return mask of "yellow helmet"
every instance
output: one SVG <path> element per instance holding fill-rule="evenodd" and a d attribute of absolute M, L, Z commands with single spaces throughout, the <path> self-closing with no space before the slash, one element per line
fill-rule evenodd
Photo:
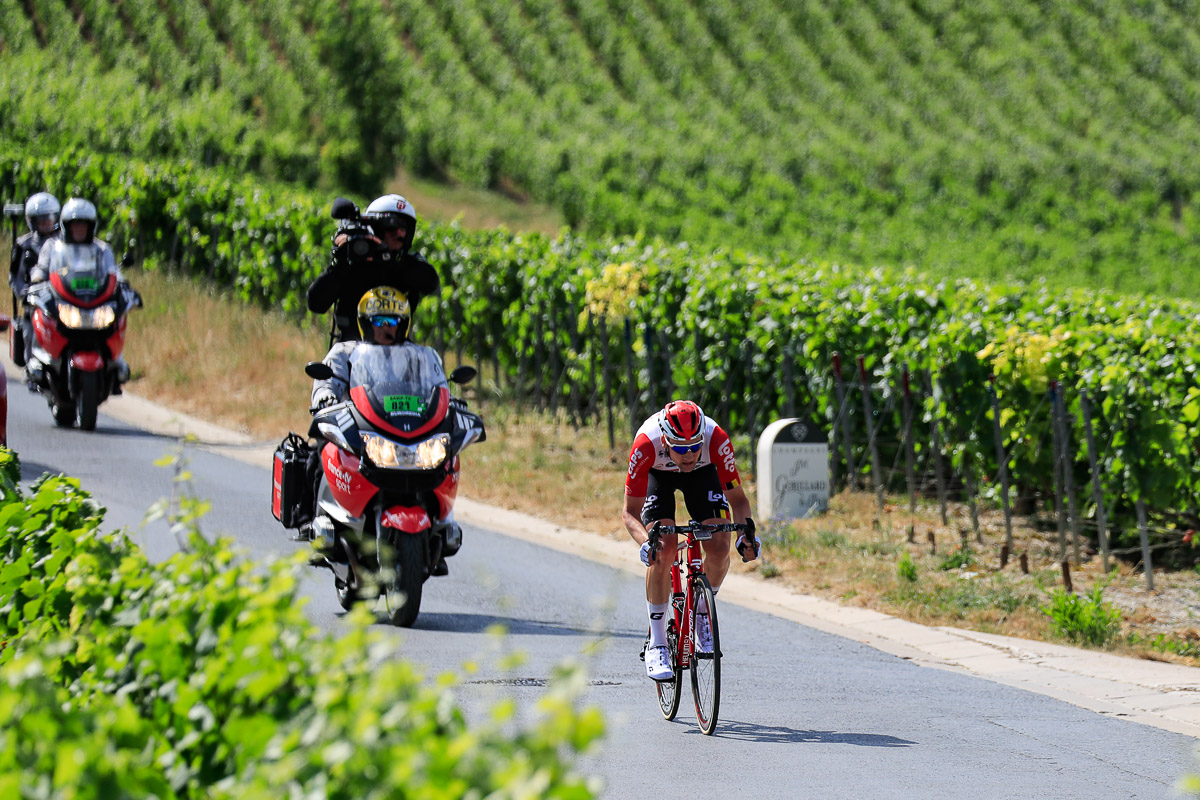
<path fill-rule="evenodd" d="M 363 295 L 358 304 L 357 311 L 358 327 L 363 341 L 371 342 L 373 338 L 371 331 L 376 322 L 376 317 L 380 320 L 393 319 L 397 327 L 396 341 L 401 342 L 407 338 L 411 321 L 410 305 L 404 293 L 390 286 L 380 286 L 372 289 Z"/>

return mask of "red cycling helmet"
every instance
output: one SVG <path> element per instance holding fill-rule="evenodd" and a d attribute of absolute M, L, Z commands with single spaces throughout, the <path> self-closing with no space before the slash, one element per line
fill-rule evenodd
<path fill-rule="evenodd" d="M 699 406 L 692 401 L 673 401 L 667 404 L 660 419 L 660 427 L 664 437 L 671 444 L 695 444 L 703 441 L 705 416 Z"/>

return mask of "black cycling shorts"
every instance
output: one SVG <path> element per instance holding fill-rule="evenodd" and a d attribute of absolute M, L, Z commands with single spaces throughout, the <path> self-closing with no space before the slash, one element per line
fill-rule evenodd
<path fill-rule="evenodd" d="M 676 507 L 675 490 L 681 490 L 690 519 L 702 522 L 709 519 L 719 518 L 728 519 L 732 517 L 731 508 L 722 489 L 715 464 L 711 464 L 687 473 L 653 470 L 649 471 L 646 497 L 641 514 L 643 524 L 647 526 L 661 519 L 674 520 Z"/>

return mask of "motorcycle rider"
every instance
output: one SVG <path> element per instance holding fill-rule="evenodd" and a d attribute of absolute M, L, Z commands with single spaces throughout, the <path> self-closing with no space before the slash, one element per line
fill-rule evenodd
<path fill-rule="evenodd" d="M 31 270 L 29 284 L 25 291 L 26 298 L 42 289 L 55 266 L 68 260 L 79 262 L 85 259 L 93 259 L 99 276 L 114 274 L 122 291 L 132 292 L 140 305 L 140 296 L 129 286 L 116 262 L 111 247 L 104 241 L 95 236 L 98 220 L 96 207 L 90 201 L 80 198 L 69 198 L 62 208 L 60 220 L 62 231 L 61 238 L 53 239 L 41 249 L 36 266 Z M 122 395 L 122 384 L 129 380 L 131 371 L 123 356 L 118 356 L 112 361 L 117 374 L 112 394 Z M 32 357 L 26 369 L 27 381 L 35 384 L 40 366 Z"/>
<path fill-rule="evenodd" d="M 356 324 L 355 312 L 360 300 L 368 290 L 378 286 L 391 286 L 401 291 L 406 297 L 411 316 L 421 298 L 437 292 L 440 287 L 438 272 L 422 256 L 411 252 L 417 221 L 415 210 L 405 197 L 391 193 L 373 200 L 361 217 L 375 235 L 368 238 L 375 245 L 359 256 L 355 254 L 342 224 L 335 233 L 330 264 L 308 288 L 306 298 L 309 311 L 324 314 L 332 305 L 339 342 L 355 341 L 362 335 Z M 405 336 L 411 334 L 411 324 Z"/>
<path fill-rule="evenodd" d="M 10 285 L 14 298 L 23 298 L 30 281 L 30 273 L 37 263 L 40 252 L 46 242 L 60 237 L 61 229 L 59 216 L 61 211 L 60 202 L 51 194 L 45 191 L 32 194 L 25 203 L 24 210 L 29 232 L 18 237 L 13 244 L 9 275 Z M 31 310 L 26 304 L 13 324 L 18 326 L 18 337 L 24 346 L 14 348 L 13 359 L 17 366 L 26 366 L 34 339 Z"/>
<path fill-rule="evenodd" d="M 313 412 L 346 400 L 349 388 L 350 372 L 349 357 L 362 342 L 385 346 L 421 347 L 406 339 L 411 327 L 411 305 L 403 292 L 393 286 L 378 286 L 367 291 L 361 298 L 356 309 L 356 322 L 361 341 L 354 340 L 335 343 L 322 361 L 334 372 L 329 379 L 314 380 L 310 407 Z M 308 520 L 301 525 L 300 538 L 312 538 L 311 520 L 314 514 L 320 476 L 320 450 L 316 449 L 310 454 L 306 463 L 307 484 L 310 488 L 312 501 L 308 509 Z M 443 554 L 432 573 L 439 576 L 448 574 L 448 567 Z M 313 540 L 313 549 L 321 553 L 332 547 L 333 541 Z"/>

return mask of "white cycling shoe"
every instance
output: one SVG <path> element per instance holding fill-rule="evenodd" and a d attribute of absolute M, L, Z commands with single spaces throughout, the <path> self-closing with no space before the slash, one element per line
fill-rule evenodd
<path fill-rule="evenodd" d="M 674 671 L 670 664 L 669 651 L 665 645 L 648 647 L 645 654 L 645 663 L 647 676 L 656 681 L 670 681 L 674 676 Z"/>
<path fill-rule="evenodd" d="M 695 645 L 698 653 L 711 654 L 713 651 L 713 639 L 709 622 L 709 614 L 695 614 L 696 634 L 696 640 Z"/>

